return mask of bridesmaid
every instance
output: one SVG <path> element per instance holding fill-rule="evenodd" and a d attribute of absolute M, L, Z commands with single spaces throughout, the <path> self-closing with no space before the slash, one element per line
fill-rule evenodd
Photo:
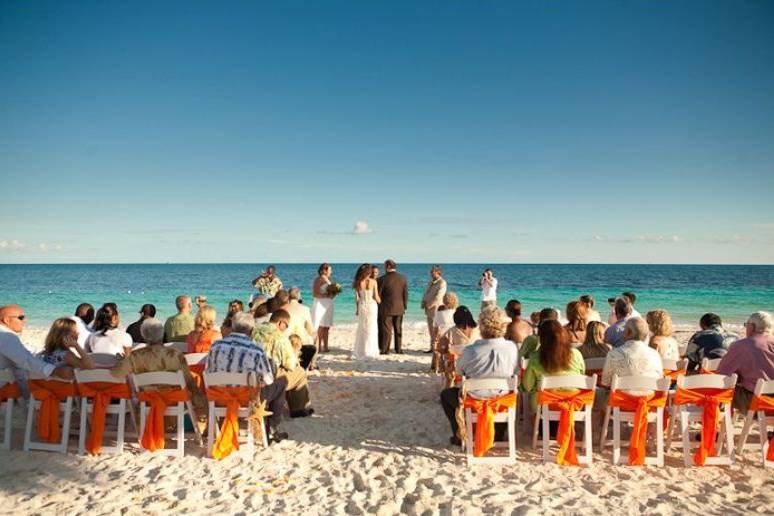
<path fill-rule="evenodd" d="M 327 289 L 331 282 L 332 266 L 327 263 L 322 263 L 318 269 L 318 276 L 315 280 L 312 288 L 313 302 L 311 311 L 313 326 L 316 330 L 315 342 L 318 348 L 318 352 L 329 352 L 329 330 L 333 323 L 334 304 L 333 299 L 328 293 Z"/>

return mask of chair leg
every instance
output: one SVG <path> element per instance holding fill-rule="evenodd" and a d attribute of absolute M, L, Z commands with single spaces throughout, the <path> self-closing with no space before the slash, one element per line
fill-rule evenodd
<path fill-rule="evenodd" d="M 673 436 L 674 428 L 678 414 L 676 408 L 672 405 L 668 410 L 670 415 L 667 428 L 667 433 L 666 438 L 667 440 L 666 447 L 667 452 L 671 449 Z"/>
<path fill-rule="evenodd" d="M 87 430 L 86 425 L 87 416 L 90 406 L 87 397 L 82 399 L 80 414 L 79 440 L 78 449 L 78 454 L 82 455 L 86 453 L 85 450 L 85 443 Z"/>
<path fill-rule="evenodd" d="M 734 464 L 735 460 L 735 456 L 734 443 L 733 439 L 734 437 L 734 426 L 732 422 L 731 409 L 731 405 L 726 405 L 724 412 L 725 434 L 725 441 L 728 448 L 728 453 L 731 464 Z"/>
<path fill-rule="evenodd" d="M 762 464 L 765 469 L 768 465 L 767 464 L 767 454 L 770 444 L 767 433 L 767 420 L 766 415 L 764 411 L 757 411 L 758 416 L 761 450 L 762 460 Z"/>
<path fill-rule="evenodd" d="M 184 445 L 185 441 L 184 428 L 184 424 L 185 404 L 182 402 L 178 402 L 177 409 L 177 443 L 176 456 L 180 458 L 184 457 Z M 194 421 L 194 427 L 196 424 Z"/>
<path fill-rule="evenodd" d="M 33 425 L 34 415 L 36 408 L 37 401 L 31 396 L 28 402 L 28 408 L 23 449 L 25 451 L 29 451 L 30 449 L 32 427 Z"/>
<path fill-rule="evenodd" d="M 65 404 L 65 410 L 61 432 L 62 436 L 60 444 L 60 453 L 67 453 L 68 444 L 69 442 L 70 424 L 72 412 L 73 401 L 73 397 L 67 397 Z"/>
<path fill-rule="evenodd" d="M 144 401 L 140 403 L 140 427 L 139 431 L 137 435 L 138 444 L 142 447 L 142 436 L 144 432 L 146 423 L 146 404 Z"/>
<path fill-rule="evenodd" d="M 203 446 L 203 439 L 198 424 L 198 418 L 196 414 L 191 401 L 190 400 L 185 402 L 188 410 L 189 416 L 191 419 L 193 428 L 198 441 L 199 446 Z"/>
<path fill-rule="evenodd" d="M 593 436 L 592 413 L 592 406 L 586 406 L 585 411 L 584 436 L 585 442 L 585 451 L 587 459 L 587 465 L 591 465 L 593 461 Z"/>
<path fill-rule="evenodd" d="M 657 459 L 657 465 L 662 468 L 664 464 L 664 439 L 663 416 L 663 408 L 659 407 L 656 410 L 656 437 Z"/>
<path fill-rule="evenodd" d="M 466 456 L 469 462 L 473 457 L 473 440 L 472 413 L 470 409 L 465 409 L 464 414 L 466 429 L 466 434 L 464 443 Z"/>
<path fill-rule="evenodd" d="M 613 446 L 612 463 L 617 466 L 620 462 L 620 446 L 621 448 L 620 431 L 621 422 L 620 419 L 620 409 L 617 407 L 613 409 Z"/>
<path fill-rule="evenodd" d="M 549 419 L 549 411 L 546 405 L 541 406 L 542 418 L 542 424 L 543 436 L 542 440 L 543 456 L 543 461 L 544 463 L 549 461 L 550 430 Z"/>
<path fill-rule="evenodd" d="M 214 442 L 214 428 L 216 424 L 217 420 L 215 413 L 215 405 L 213 401 L 209 401 L 208 427 L 207 432 L 208 436 L 207 441 L 207 453 L 209 457 L 212 457 L 212 454 Z M 250 429 L 248 422 L 248 433 Z"/>
<path fill-rule="evenodd" d="M 508 426 L 509 454 L 509 458 L 513 461 L 515 461 L 516 455 L 515 441 L 516 439 L 516 411 L 513 409 L 508 409 Z"/>
<path fill-rule="evenodd" d="M 608 406 L 605 410 L 601 432 L 600 443 L 600 451 L 604 451 L 604 447 L 606 443 L 609 422 L 610 420 L 610 407 Z"/>
<path fill-rule="evenodd" d="M 119 403 L 119 408 L 117 430 L 117 437 L 116 450 L 118 454 L 124 453 L 123 452 L 125 433 L 126 411 L 127 404 L 126 400 L 120 398 Z"/>
<path fill-rule="evenodd" d="M 680 424 L 682 440 L 684 465 L 686 467 L 690 467 L 691 463 L 690 458 L 690 454 L 691 450 L 689 436 L 689 421 L 690 423 L 689 415 L 686 411 L 682 410 L 680 412 Z"/>
<path fill-rule="evenodd" d="M 743 429 L 739 437 L 738 443 L 736 447 L 739 452 L 743 453 L 745 448 L 748 437 L 752 427 L 753 421 L 754 412 L 748 411 L 744 421 Z"/>
<path fill-rule="evenodd" d="M 0 449 L 9 450 L 11 444 L 12 418 L 14 401 L 13 399 L 9 399 L 4 403 L 5 407 L 4 428 L 2 445 L 0 445 Z"/>
<path fill-rule="evenodd" d="M 539 405 L 534 415 L 533 422 L 533 427 L 532 446 L 533 450 L 537 448 L 538 438 L 538 432 L 540 421 L 540 413 L 543 408 Z"/>

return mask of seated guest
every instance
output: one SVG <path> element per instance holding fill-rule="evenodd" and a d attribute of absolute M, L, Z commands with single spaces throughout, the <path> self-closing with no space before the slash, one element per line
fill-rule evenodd
<path fill-rule="evenodd" d="M 283 309 L 278 309 L 271 314 L 269 322 L 264 323 L 254 329 L 252 336 L 254 341 L 263 348 L 267 355 L 273 362 L 277 368 L 276 377 L 287 379 L 286 394 L 291 417 L 305 417 L 312 414 L 313 410 L 310 405 L 306 373 L 299 363 L 298 357 L 285 333 L 290 325 L 290 317 L 287 311 Z"/>
<path fill-rule="evenodd" d="M 457 356 L 460 356 L 466 346 L 480 339 L 480 335 L 477 328 L 477 324 L 470 310 L 465 306 L 460 306 L 455 310 L 453 318 L 454 326 L 446 332 L 439 343 L 439 351 L 443 354 L 451 353 Z"/>
<path fill-rule="evenodd" d="M 455 364 L 457 373 L 467 378 L 510 378 L 517 374 L 519 366 L 519 350 L 511 341 L 504 339 L 505 330 L 509 320 L 502 309 L 494 307 L 488 307 L 482 311 L 479 320 L 481 339 L 465 347 Z M 457 408 L 459 404 L 460 389 L 456 387 L 451 387 L 443 390 L 440 395 L 441 403 L 451 427 L 452 432 L 451 443 L 457 445 L 461 444 L 458 434 L 456 415 Z M 485 391 L 470 391 L 469 395 L 478 398 L 484 398 L 504 394 L 500 391 L 483 390 Z"/>
<path fill-rule="evenodd" d="M 610 387 L 613 375 L 624 376 L 644 376 L 654 378 L 663 378 L 663 367 L 661 355 L 647 344 L 648 334 L 648 325 L 642 318 L 631 317 L 626 322 L 624 326 L 623 344 L 613 349 L 608 354 L 603 369 L 599 384 Z"/>
<path fill-rule="evenodd" d="M 529 335 L 522 343 L 520 350 L 520 355 L 526 358 L 540 347 L 540 343 L 538 335 Z M 550 320 L 558 321 L 559 315 L 558 311 L 552 308 L 544 308 L 539 312 L 538 319 L 538 328 L 544 322 Z"/>
<path fill-rule="evenodd" d="M 506 329 L 505 338 L 513 342 L 518 345 L 522 344 L 525 339 L 534 333 L 532 325 L 528 322 L 522 319 L 522 304 L 517 300 L 512 299 L 508 301 L 505 307 L 505 314 L 512 319 Z"/>
<path fill-rule="evenodd" d="M 26 316 L 21 306 L 12 304 L 0 307 L 0 369 L 11 369 L 21 382 L 25 384 L 22 390 L 26 389 L 26 372 L 33 372 L 48 377 L 52 376 L 64 379 L 71 379 L 74 375 L 71 367 L 64 364 L 56 366 L 33 355 L 24 345 L 19 337 L 26 322 Z"/>
<path fill-rule="evenodd" d="M 262 324 L 269 321 L 270 316 L 272 312 L 273 304 L 271 298 L 265 302 L 257 305 L 254 304 L 251 310 L 251 313 L 254 318 L 256 325 Z"/>
<path fill-rule="evenodd" d="M 227 336 L 213 344 L 208 355 L 206 367 L 207 372 L 256 373 L 261 383 L 261 399 L 265 401 L 273 415 L 268 417 L 268 424 L 271 440 L 278 442 L 288 437 L 287 433 L 278 431 L 285 402 L 285 389 L 288 381 L 284 377 L 275 379 L 271 363 L 264 350 L 251 339 L 254 330 L 255 322 L 251 314 L 242 312 L 233 315 L 231 322 L 231 333 Z"/>
<path fill-rule="evenodd" d="M 774 379 L 774 337 L 772 331 L 774 320 L 769 312 L 759 311 L 752 314 L 744 324 L 746 337 L 733 343 L 721 360 L 716 373 L 724 375 L 738 374 L 738 379 L 733 401 L 734 408 L 744 413 L 748 410 L 755 386 L 759 379 L 770 380 Z"/>
<path fill-rule="evenodd" d="M 225 318 L 221 325 L 221 333 L 223 337 L 227 337 L 231 330 L 231 319 L 236 313 L 240 313 L 244 311 L 244 305 L 242 301 L 237 299 L 235 299 L 229 302 L 227 313 Z"/>
<path fill-rule="evenodd" d="M 704 358 L 711 359 L 715 359 L 722 358 L 726 353 L 730 345 L 739 338 L 737 334 L 727 331 L 723 328 L 721 318 L 717 314 L 711 313 L 706 313 L 701 317 L 700 322 L 701 331 L 693 334 L 689 340 L 685 352 L 685 356 L 688 360 L 688 371 L 695 371 L 700 365 Z"/>
<path fill-rule="evenodd" d="M 206 295 L 199 295 L 195 297 L 195 302 L 199 311 L 200 309 L 207 304 L 207 299 Z"/>
<path fill-rule="evenodd" d="M 606 325 L 599 321 L 592 321 L 587 324 L 585 340 L 583 344 L 577 348 L 585 360 L 589 358 L 601 358 L 607 355 L 611 348 L 609 345 L 604 342 L 604 336 Z"/>
<path fill-rule="evenodd" d="M 568 321 L 565 327 L 570 337 L 571 344 L 575 344 L 577 347 L 585 341 L 585 337 L 588 313 L 585 305 L 579 301 L 571 301 L 566 307 L 567 317 Z"/>
<path fill-rule="evenodd" d="M 70 318 L 59 318 L 54 321 L 45 340 L 44 351 L 40 354 L 43 360 L 56 366 L 64 364 L 73 368 L 86 369 L 92 369 L 94 365 L 84 349 L 78 345 L 78 328 L 76 323 Z"/>
<path fill-rule="evenodd" d="M 70 319 L 76 323 L 78 332 L 78 345 L 84 347 L 87 339 L 92 331 L 89 325 L 94 321 L 95 313 L 94 307 L 88 303 L 80 303 L 76 309 L 74 314 Z"/>
<path fill-rule="evenodd" d="M 94 331 L 87 339 L 85 348 L 88 352 L 95 353 L 103 353 L 113 355 L 123 355 L 129 352 L 132 347 L 132 339 L 129 334 L 119 328 L 120 320 L 117 305 L 114 303 L 105 303 L 97 312 L 94 324 Z"/>
<path fill-rule="evenodd" d="M 541 378 L 547 376 L 582 375 L 585 371 L 585 363 L 579 351 L 571 346 L 570 337 L 566 329 L 556 320 L 549 319 L 543 321 L 539 327 L 538 334 L 540 345 L 537 351 L 528 356 L 529 362 L 527 368 L 524 372 L 521 384 L 524 391 L 531 393 L 530 402 L 533 412 L 537 410 L 537 393 Z"/>
<path fill-rule="evenodd" d="M 636 310 L 635 306 L 636 300 L 636 295 L 632 292 L 629 291 L 621 293 L 621 297 L 626 298 L 629 302 L 631 306 L 631 317 L 635 317 L 642 318 L 641 314 Z"/>
<path fill-rule="evenodd" d="M 605 333 L 605 342 L 614 348 L 624 344 L 624 330 L 626 322 L 632 315 L 632 308 L 627 298 L 624 297 L 620 297 L 615 300 L 614 311 L 616 316 L 616 320 L 612 325 L 608 327 Z"/>
<path fill-rule="evenodd" d="M 586 318 L 588 322 L 595 321 L 602 321 L 600 313 L 596 310 L 594 308 L 595 301 L 592 295 L 588 294 L 580 296 L 579 300 L 586 308 L 587 314 Z"/>
<path fill-rule="evenodd" d="M 287 332 L 290 336 L 294 334 L 302 341 L 300 360 L 303 368 L 308 369 L 314 366 L 314 359 L 317 352 L 317 348 L 314 344 L 314 338 L 316 333 L 313 326 L 311 312 L 310 308 L 301 303 L 300 288 L 294 287 L 288 291 L 289 301 L 286 311 L 290 314 L 290 326 Z"/>
<path fill-rule="evenodd" d="M 677 340 L 672 336 L 672 322 L 671 317 L 667 311 L 660 309 L 651 311 L 646 314 L 646 319 L 651 335 L 649 346 L 657 350 L 663 359 L 674 360 L 679 360 L 679 352 Z"/>
<path fill-rule="evenodd" d="M 187 349 L 187 353 L 207 353 L 214 342 L 221 339 L 222 335 L 218 330 L 214 328 L 216 316 L 216 312 L 215 308 L 209 305 L 203 305 L 200 309 L 195 318 L 195 322 L 194 331 L 191 332 L 186 339 Z"/>
<path fill-rule="evenodd" d="M 141 326 L 143 322 L 147 319 L 155 317 L 156 309 L 153 304 L 144 304 L 141 308 L 139 312 L 141 315 L 139 319 L 128 326 L 126 332 L 131 336 L 133 343 L 142 343 Z"/>
<path fill-rule="evenodd" d="M 190 297 L 186 295 L 181 295 L 176 298 L 176 306 L 178 310 L 177 314 L 168 318 L 165 323 L 164 342 L 185 342 L 188 335 L 193 331 L 195 326 L 194 317 L 192 314 L 192 302 Z"/>
<path fill-rule="evenodd" d="M 454 314 L 459 304 L 458 296 L 453 292 L 446 292 L 442 298 L 442 303 L 437 309 L 433 318 L 433 324 L 435 333 L 439 338 L 451 329 L 454 325 Z"/>

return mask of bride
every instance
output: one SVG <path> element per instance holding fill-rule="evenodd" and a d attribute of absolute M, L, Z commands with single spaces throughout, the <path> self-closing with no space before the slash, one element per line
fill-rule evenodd
<path fill-rule="evenodd" d="M 380 300 L 377 288 L 377 282 L 371 276 L 371 264 L 363 264 L 358 269 L 353 282 L 356 298 L 356 313 L 358 320 L 355 343 L 353 351 L 353 358 L 358 359 L 378 357 L 379 353 L 377 317 Z"/>

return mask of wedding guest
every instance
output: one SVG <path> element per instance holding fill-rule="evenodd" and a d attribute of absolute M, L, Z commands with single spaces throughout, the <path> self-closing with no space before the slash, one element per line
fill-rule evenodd
<path fill-rule="evenodd" d="M 446 333 L 450 328 L 454 326 L 454 322 L 453 318 L 455 312 L 458 307 L 459 303 L 457 295 L 453 292 L 446 292 L 443 297 L 442 302 L 437 311 L 433 320 L 433 326 L 436 333 L 439 337 Z"/>
<path fill-rule="evenodd" d="M 732 343 L 739 339 L 738 334 L 727 331 L 722 325 L 722 321 L 719 315 L 712 313 L 706 313 L 701 318 L 699 322 L 701 331 L 694 333 L 689 340 L 685 352 L 685 356 L 688 360 L 688 371 L 693 371 L 697 370 L 704 358 L 711 359 L 716 359 L 721 358 L 726 354 L 729 347 Z"/>
<path fill-rule="evenodd" d="M 495 278 L 491 269 L 487 268 L 484 271 L 478 283 L 478 287 L 481 291 L 481 309 L 482 313 L 486 308 L 496 306 L 497 292 L 498 280 Z"/>
<path fill-rule="evenodd" d="M 540 342 L 539 348 L 528 356 L 529 362 L 527 368 L 524 372 L 521 385 L 524 391 L 530 393 L 530 404 L 534 413 L 537 407 L 537 393 L 541 378 L 547 376 L 580 375 L 585 374 L 585 363 L 579 351 L 571 346 L 569 334 L 559 321 L 552 319 L 546 319 L 539 325 L 538 334 Z"/>
<path fill-rule="evenodd" d="M 285 403 L 285 388 L 287 384 L 287 378 L 275 378 L 272 369 L 271 363 L 263 349 L 250 338 L 254 331 L 255 321 L 251 314 L 240 312 L 233 315 L 231 322 L 232 331 L 229 336 L 215 342 L 209 351 L 206 367 L 207 372 L 219 372 L 242 373 L 252 372 L 256 373 L 261 382 L 260 396 L 266 403 L 272 414 L 267 417 L 270 437 L 275 443 L 287 438 L 288 434 L 279 430 Z"/>
<path fill-rule="evenodd" d="M 92 369 L 94 364 L 84 349 L 78 343 L 78 330 L 77 323 L 69 318 L 59 318 L 54 321 L 46 337 L 44 349 L 40 357 L 45 361 L 56 366 L 65 365 L 75 368 L 84 369 Z"/>
<path fill-rule="evenodd" d="M 299 287 L 293 287 L 288 292 L 289 301 L 287 305 L 284 309 L 290 314 L 290 322 L 289 333 L 298 335 L 302 340 L 305 345 L 313 343 L 314 328 L 310 308 L 301 303 L 301 293 Z"/>
<path fill-rule="evenodd" d="M 457 373 L 467 378 L 508 378 L 513 377 L 517 374 L 519 365 L 519 352 L 517 347 L 503 337 L 509 320 L 502 309 L 494 307 L 482 311 L 479 320 L 481 339 L 465 347 L 456 362 L 456 369 Z M 461 444 L 458 434 L 456 413 L 459 402 L 460 389 L 456 387 L 451 387 L 443 390 L 440 396 L 442 406 L 451 426 L 452 434 L 450 442 L 455 445 Z M 478 398 L 485 398 L 504 394 L 498 390 L 469 391 L 468 395 Z"/>
<path fill-rule="evenodd" d="M 178 312 L 176 315 L 169 317 L 166 321 L 164 326 L 165 330 L 164 339 L 165 342 L 185 342 L 186 338 L 194 329 L 195 324 L 192 312 L 192 302 L 190 297 L 186 295 L 179 295 L 175 301 Z"/>
<path fill-rule="evenodd" d="M 439 342 L 439 350 L 442 355 L 451 354 L 459 356 L 467 345 L 481 338 L 474 318 L 469 309 L 465 306 L 460 306 L 454 311 L 453 318 L 454 325 L 446 332 Z"/>
<path fill-rule="evenodd" d="M 421 303 L 421 307 L 425 312 L 430 341 L 430 348 L 426 353 L 432 353 L 438 336 L 434 323 L 436 313 L 443 302 L 443 298 L 447 289 L 447 285 L 445 280 L 442 276 L 442 268 L 438 265 L 433 265 L 430 270 L 430 280 L 424 292 Z"/>
<path fill-rule="evenodd" d="M 586 307 L 587 315 L 587 322 L 596 321 L 602 322 L 600 313 L 594 309 L 595 301 L 592 295 L 586 294 L 579 297 L 579 301 Z"/>
<path fill-rule="evenodd" d="M 70 319 L 76 323 L 78 332 L 78 345 L 83 347 L 92 330 L 89 326 L 93 321 L 95 316 L 95 311 L 93 306 L 88 303 L 82 303 L 77 306 L 74 314 Z"/>
<path fill-rule="evenodd" d="M 585 340 L 583 344 L 577 348 L 584 359 L 593 358 L 601 358 L 607 355 L 611 348 L 609 345 L 604 342 L 605 324 L 599 321 L 592 321 L 587 324 Z"/>
<path fill-rule="evenodd" d="M 528 337 L 534 334 L 533 326 L 528 322 L 522 319 L 522 304 L 517 300 L 512 299 L 508 301 L 505 307 L 505 312 L 507 316 L 511 318 L 511 322 L 508 324 L 505 337 L 519 346 Z"/>
<path fill-rule="evenodd" d="M 610 311 L 607 322 L 608 327 L 613 325 L 617 321 L 617 317 L 615 313 L 615 306 L 616 298 L 608 298 L 607 300 Z"/>
<path fill-rule="evenodd" d="M 520 347 L 520 353 L 522 357 L 529 357 L 529 355 L 538 350 L 540 344 L 539 335 L 534 334 L 525 338 Z M 553 308 L 543 308 L 538 315 L 538 323 L 537 327 L 539 328 L 544 322 L 549 320 L 558 321 L 559 315 L 558 311 Z"/>
<path fill-rule="evenodd" d="M 629 301 L 632 310 L 630 315 L 633 317 L 637 317 L 642 318 L 642 315 L 636 310 L 635 306 L 636 300 L 636 295 L 632 292 L 628 291 L 622 293 L 621 296 L 625 298 Z"/>
<path fill-rule="evenodd" d="M 131 336 L 133 343 L 142 343 L 141 326 L 146 319 L 155 317 L 156 309 L 153 304 L 144 304 L 141 308 L 139 312 L 141 315 L 138 320 L 128 326 L 126 332 Z"/>
<path fill-rule="evenodd" d="M 385 274 L 378 279 L 378 296 L 376 296 L 380 301 L 378 307 L 378 337 L 380 354 L 389 354 L 390 343 L 394 333 L 394 348 L 396 354 L 403 354 L 402 345 L 402 329 L 403 317 L 408 306 L 408 284 L 405 276 L 397 272 L 397 264 L 391 258 L 384 262 Z"/>
<path fill-rule="evenodd" d="M 318 352 L 328 352 L 329 348 L 329 329 L 333 326 L 334 303 L 332 295 L 328 292 L 328 288 L 332 283 L 331 277 L 332 273 L 332 266 L 327 263 L 322 263 L 318 269 L 318 276 L 315 280 L 312 287 L 313 302 L 311 311 L 313 328 L 316 332 L 315 339 L 315 343 L 318 348 Z"/>
<path fill-rule="evenodd" d="M 748 410 L 756 384 L 759 379 L 770 380 L 774 379 L 774 337 L 772 331 L 774 320 L 771 313 L 763 311 L 759 311 L 750 315 L 744 325 L 746 337 L 733 343 L 721 360 L 716 373 L 723 375 L 737 374 L 738 378 L 733 401 L 734 408 L 744 413 Z"/>
<path fill-rule="evenodd" d="M 195 298 L 195 302 L 199 310 L 204 306 L 207 304 L 207 297 L 204 295 L 199 295 Z"/>
<path fill-rule="evenodd" d="M 85 348 L 88 352 L 95 353 L 101 353 L 113 355 L 123 355 L 128 353 L 131 349 L 133 344 L 132 339 L 129 334 L 119 328 L 120 321 L 118 309 L 116 303 L 105 303 L 97 312 L 94 323 L 94 331 L 88 338 L 86 342 Z"/>
<path fill-rule="evenodd" d="M 261 275 L 254 279 L 252 283 L 254 287 L 258 289 L 261 294 L 272 298 L 279 290 L 283 288 L 283 283 L 276 275 L 276 269 L 273 265 L 269 265 Z"/>
<path fill-rule="evenodd" d="M 224 338 L 231 332 L 231 320 L 233 316 L 237 313 L 242 313 L 244 310 L 244 305 L 242 301 L 238 299 L 234 299 L 229 302 L 226 315 L 221 325 L 221 333 Z"/>
<path fill-rule="evenodd" d="M 272 298 L 263 303 L 253 306 L 251 313 L 255 321 L 255 324 L 258 325 L 268 321 L 273 310 L 274 303 Z"/>
<path fill-rule="evenodd" d="M 649 330 L 645 320 L 635 317 L 629 317 L 624 324 L 624 332 L 621 345 L 612 349 L 607 355 L 599 383 L 607 387 L 611 385 L 613 375 L 624 376 L 644 376 L 652 378 L 663 378 L 663 365 L 661 355 L 647 344 Z M 633 392 L 632 395 L 641 395 Z"/>
<path fill-rule="evenodd" d="M 678 343 L 672 335 L 672 322 L 670 314 L 666 310 L 659 309 L 647 312 L 646 319 L 651 335 L 649 343 L 650 347 L 657 350 L 663 359 L 674 360 L 679 360 L 679 354 Z"/>
<path fill-rule="evenodd" d="M 567 321 L 565 327 L 570 337 L 571 344 L 575 345 L 574 347 L 580 346 L 585 340 L 585 336 L 588 314 L 586 305 L 579 301 L 571 301 L 566 307 Z"/>
<path fill-rule="evenodd" d="M 216 312 L 215 308 L 209 305 L 202 305 L 195 317 L 195 321 L 194 330 L 186 337 L 187 353 L 207 353 L 214 342 L 221 339 L 222 335 L 215 327 Z"/>
<path fill-rule="evenodd" d="M 380 271 L 379 267 L 376 265 L 372 265 L 371 272 L 371 278 L 375 280 L 378 280 Z"/>
<path fill-rule="evenodd" d="M 609 344 L 614 348 L 624 344 L 624 334 L 626 321 L 630 318 L 632 318 L 632 308 L 630 303 L 627 298 L 622 296 L 615 300 L 614 310 L 616 316 L 616 320 L 612 325 L 608 327 L 605 333 L 605 342 Z"/>

